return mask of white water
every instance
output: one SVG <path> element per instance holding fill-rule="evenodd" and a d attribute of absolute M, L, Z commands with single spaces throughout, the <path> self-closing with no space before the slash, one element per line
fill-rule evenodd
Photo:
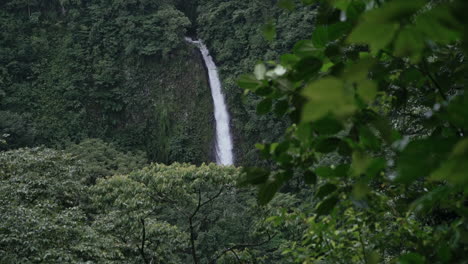
<path fill-rule="evenodd" d="M 205 44 L 200 40 L 194 40 L 190 38 L 186 38 L 187 41 L 196 45 L 199 49 L 203 57 L 208 73 L 212 96 L 214 104 L 214 112 L 216 124 L 216 163 L 222 165 L 233 165 L 233 155 L 232 151 L 233 147 L 230 131 L 229 120 L 229 116 L 223 95 L 221 91 L 221 84 L 216 66 Z"/>

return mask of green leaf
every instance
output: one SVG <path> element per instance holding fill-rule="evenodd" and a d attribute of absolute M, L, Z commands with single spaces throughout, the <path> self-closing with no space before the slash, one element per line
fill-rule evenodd
<path fill-rule="evenodd" d="M 321 69 L 320 70 L 321 73 L 325 73 L 329 71 L 335 64 L 327 59 L 324 62 L 324 63 Z"/>
<path fill-rule="evenodd" d="M 407 184 L 409 184 L 419 178 L 429 176 L 434 170 L 438 168 L 443 161 L 447 158 L 456 142 L 454 139 L 434 138 L 430 138 L 428 139 L 416 140 L 408 144 L 408 145 L 399 156 L 397 170 L 398 168 L 398 175 L 395 181 Z"/>
<path fill-rule="evenodd" d="M 443 161 L 438 169 L 431 174 L 431 180 L 446 181 L 456 186 L 466 188 L 468 187 L 468 139 L 465 139 L 458 142 L 454 147 L 450 155 L 447 160 Z"/>
<path fill-rule="evenodd" d="M 408 20 L 427 3 L 423 0 L 414 0 L 410 1 L 404 0 L 396 0 L 387 2 L 381 7 L 370 11 L 364 14 L 362 19 L 358 25 L 354 29 L 348 38 L 348 42 L 360 44 L 368 44 L 370 47 L 373 54 L 377 54 L 378 51 L 388 46 L 394 38 L 400 26 L 400 22 Z M 399 43 L 404 43 L 407 37 L 404 37 Z M 377 26 L 379 30 L 375 30 Z"/>
<path fill-rule="evenodd" d="M 269 21 L 269 22 L 264 25 L 263 24 L 262 30 L 263 36 L 264 36 L 266 40 L 271 41 L 276 37 L 276 28 L 273 22 L 274 21 Z"/>
<path fill-rule="evenodd" d="M 300 57 L 316 57 L 322 54 L 323 49 L 318 49 L 318 48 L 314 46 L 313 41 L 309 40 L 302 40 L 298 42 L 294 46 L 293 50 L 294 54 Z"/>
<path fill-rule="evenodd" d="M 338 63 L 342 61 L 342 53 L 341 48 L 339 45 L 335 44 L 329 44 L 326 48 L 324 52 L 324 53 L 332 63 Z"/>
<path fill-rule="evenodd" d="M 276 116 L 281 117 L 287 112 L 289 108 L 289 104 L 288 101 L 284 100 L 278 100 L 275 105 L 274 112 Z"/>
<path fill-rule="evenodd" d="M 292 54 L 283 54 L 280 58 L 280 60 L 282 65 L 291 65 L 291 66 L 296 64 L 300 59 L 301 58 L 296 55 Z"/>
<path fill-rule="evenodd" d="M 272 100 L 271 98 L 267 98 L 263 100 L 257 105 L 257 114 L 262 115 L 266 114 L 271 111 L 272 105 Z"/>
<path fill-rule="evenodd" d="M 359 129 L 359 135 L 360 143 L 361 143 L 363 147 L 373 150 L 379 150 L 380 148 L 381 143 L 379 138 L 375 135 L 369 127 L 365 126 L 361 126 Z"/>
<path fill-rule="evenodd" d="M 279 156 L 277 155 L 275 159 L 277 162 L 283 165 L 289 164 L 293 159 L 293 157 L 289 154 L 284 152 L 279 155 Z"/>
<path fill-rule="evenodd" d="M 338 147 L 341 141 L 340 139 L 333 137 L 329 138 L 325 138 L 318 141 L 316 147 L 315 145 L 315 149 L 317 152 L 324 153 L 329 153 L 335 151 Z"/>
<path fill-rule="evenodd" d="M 261 150 L 260 151 L 260 155 L 261 157 L 266 159 L 270 158 L 270 156 L 271 144 L 256 144 L 257 149 Z"/>
<path fill-rule="evenodd" d="M 279 144 L 278 142 L 273 142 L 275 143 L 271 143 L 270 151 L 271 153 L 275 153 L 276 148 L 280 145 Z"/>
<path fill-rule="evenodd" d="M 322 66 L 322 61 L 314 57 L 307 57 L 303 58 L 295 65 L 296 73 L 295 77 L 302 80 L 307 79 L 309 79 L 315 76 L 321 68 Z"/>
<path fill-rule="evenodd" d="M 245 167 L 247 168 L 243 168 L 244 176 L 243 180 L 242 178 L 241 180 L 241 184 L 245 185 L 246 184 L 252 184 L 256 185 L 261 184 L 267 181 L 270 174 L 268 170 L 260 168 L 254 167 Z"/>
<path fill-rule="evenodd" d="M 354 183 L 352 194 L 355 199 L 363 199 L 370 191 L 369 185 L 363 182 L 359 182 L 355 184 Z"/>
<path fill-rule="evenodd" d="M 374 64 L 375 64 L 375 60 L 371 58 L 367 57 L 368 58 L 362 58 L 355 62 L 349 63 L 346 67 L 344 72 L 342 76 L 347 82 L 356 83 L 357 83 L 368 80 L 369 72 L 369 71 Z"/>
<path fill-rule="evenodd" d="M 243 74 L 245 75 L 241 75 L 237 81 L 238 86 L 244 89 L 251 90 L 256 90 L 261 84 L 261 82 L 256 79 L 254 75 L 248 74 Z"/>
<path fill-rule="evenodd" d="M 413 27 L 409 26 L 403 29 L 398 35 L 395 42 L 394 49 L 394 55 L 398 57 L 409 57 L 412 63 L 416 64 L 421 60 L 422 54 L 424 47 L 424 39 L 422 34 Z"/>
<path fill-rule="evenodd" d="M 411 204 L 411 210 L 413 210 L 419 213 L 428 213 L 439 204 L 444 200 L 448 200 L 449 195 L 450 195 L 452 188 L 448 186 L 440 186 L 432 190 L 419 198 Z"/>
<path fill-rule="evenodd" d="M 264 205 L 271 201 L 271 200 L 279 189 L 280 185 L 277 181 L 272 181 L 261 185 L 259 189 L 258 196 L 258 201 L 260 205 Z"/>
<path fill-rule="evenodd" d="M 295 9 L 295 5 L 293 0 L 279 0 L 277 4 L 279 7 L 287 10 L 292 11 Z"/>
<path fill-rule="evenodd" d="M 314 131 L 315 131 L 320 135 L 326 136 L 327 135 L 333 135 L 339 132 L 344 129 L 344 126 L 338 121 L 334 118 L 330 116 L 326 116 L 314 122 L 313 122 L 312 126 Z"/>
<path fill-rule="evenodd" d="M 351 1 L 347 0 L 332 0 L 334 1 L 330 1 L 330 2 L 333 6 L 334 7 L 342 11 L 346 11 L 346 10 L 349 6 L 351 3 Z"/>
<path fill-rule="evenodd" d="M 261 96 L 269 96 L 273 91 L 272 87 L 267 85 L 266 86 L 262 86 L 258 87 L 255 91 L 255 94 Z"/>
<path fill-rule="evenodd" d="M 347 1 L 350 3 L 346 10 L 347 20 L 348 21 L 353 22 L 360 18 L 362 13 L 366 10 L 366 6 L 365 2 L 359 1 Z M 348 0 L 344 0 L 346 1 Z"/>
<path fill-rule="evenodd" d="M 293 175 L 293 172 L 289 170 L 285 170 L 287 171 L 277 171 L 275 175 L 274 176 L 274 181 L 276 181 L 280 186 L 291 179 Z"/>
<path fill-rule="evenodd" d="M 462 186 L 466 189 L 468 186 L 468 156 L 461 158 L 456 158 L 446 161 L 442 163 L 440 168 L 434 172 L 431 176 L 431 180 L 446 181 L 456 186 Z"/>
<path fill-rule="evenodd" d="M 425 261 L 424 257 L 416 253 L 408 253 L 399 257 L 398 262 L 398 264 L 424 264 L 425 262 Z"/>
<path fill-rule="evenodd" d="M 442 44 L 448 44 L 457 40 L 460 38 L 460 34 L 459 30 L 460 26 L 453 16 L 449 8 L 445 5 L 439 5 L 438 7 L 431 10 L 420 15 L 416 19 L 415 26 L 418 31 L 425 35 L 432 40 Z"/>
<path fill-rule="evenodd" d="M 255 146 L 257 149 L 261 151 L 265 149 L 265 145 L 264 144 L 256 143 Z"/>
<path fill-rule="evenodd" d="M 344 87 L 344 83 L 339 79 L 331 77 L 327 77 L 314 82 L 305 87 L 302 93 L 308 100 L 307 104 L 304 107 L 302 114 L 302 122 L 316 121 L 326 116 L 331 113 L 338 117 L 344 117 L 350 115 L 355 111 L 356 107 L 354 104 L 354 99 L 348 90 Z"/>
<path fill-rule="evenodd" d="M 461 140 L 458 142 L 457 143 L 453 149 L 452 154 L 451 152 L 451 157 L 453 157 L 453 158 L 466 156 L 468 153 L 468 139 L 464 138 L 466 139 Z"/>
<path fill-rule="evenodd" d="M 312 124 L 310 123 L 301 123 L 300 125 L 299 123 L 296 133 L 296 135 L 298 139 L 305 143 L 309 143 L 312 139 L 313 135 L 312 134 Z"/>
<path fill-rule="evenodd" d="M 316 3 L 320 0 L 301 0 L 301 2 L 305 5 L 311 5 Z"/>
<path fill-rule="evenodd" d="M 372 53 L 376 54 L 378 51 L 387 47 L 393 39 L 399 27 L 398 24 L 378 24 L 378 30 L 376 30 L 376 25 L 373 23 L 362 23 L 357 26 L 354 29 L 347 39 L 348 43 L 365 44 L 369 44 Z"/>
<path fill-rule="evenodd" d="M 330 25 L 321 25 L 317 27 L 314 31 L 312 35 L 312 44 L 316 47 L 321 48 L 325 48 L 329 43 L 334 41 L 345 35 L 351 28 L 350 24 L 346 22 L 340 22 Z"/>
<path fill-rule="evenodd" d="M 400 80 L 405 83 L 419 87 L 420 87 L 426 82 L 426 78 L 427 78 L 420 70 L 413 68 L 412 68 L 405 70 L 402 74 Z"/>
<path fill-rule="evenodd" d="M 314 47 L 318 47 L 325 48 L 326 46 L 329 42 L 328 32 L 328 28 L 326 25 L 323 25 L 316 27 L 312 35 L 312 43 Z"/>
<path fill-rule="evenodd" d="M 425 0 L 413 0 L 409 1 L 405 0 L 395 0 L 384 3 L 380 8 L 374 9 L 370 11 L 363 15 L 363 20 L 368 23 L 380 26 L 384 23 L 392 23 L 397 22 L 404 21 L 411 18 L 414 14 L 421 10 L 427 3 Z"/>
<path fill-rule="evenodd" d="M 309 170 L 307 170 L 304 174 L 304 180 L 306 184 L 308 184 L 315 185 L 317 182 L 317 176 L 313 171 Z"/>
<path fill-rule="evenodd" d="M 283 153 L 288 151 L 290 145 L 289 141 L 286 141 L 279 143 L 275 149 L 274 150 L 275 155 L 279 155 Z"/>
<path fill-rule="evenodd" d="M 351 156 L 352 152 L 352 148 L 351 147 L 347 141 L 341 141 L 338 147 L 338 151 L 337 151 L 340 155 L 345 156 Z"/>
<path fill-rule="evenodd" d="M 370 80 L 366 79 L 361 81 L 357 84 L 357 93 L 359 97 L 363 99 L 365 103 L 369 104 L 373 102 L 377 94 L 377 87 L 376 83 Z"/>
<path fill-rule="evenodd" d="M 321 199 L 330 194 L 338 189 L 336 185 L 330 183 L 326 183 L 326 184 L 321 186 L 318 190 L 315 196 L 316 198 Z"/>
<path fill-rule="evenodd" d="M 384 170 L 386 166 L 386 160 L 382 158 L 374 158 L 369 165 L 365 173 L 366 173 L 367 176 L 372 177 L 378 176 L 380 172 Z"/>
<path fill-rule="evenodd" d="M 335 23 L 328 26 L 328 40 L 329 42 L 334 41 L 344 36 L 349 33 L 349 32 L 352 28 L 352 24 L 348 22 L 337 22 L 339 23 Z"/>
<path fill-rule="evenodd" d="M 468 130 L 468 106 L 467 108 L 468 102 L 468 92 L 464 91 L 466 92 L 462 95 L 455 97 L 455 99 L 451 101 L 449 107 L 448 105 L 448 109 L 441 114 L 444 118 L 446 118 L 454 125 L 463 129 Z"/>
<path fill-rule="evenodd" d="M 352 171 L 354 176 L 358 176 L 365 173 L 368 168 L 372 163 L 372 158 L 371 158 L 367 155 L 359 151 L 355 151 L 352 156 Z"/>
<path fill-rule="evenodd" d="M 324 215 L 328 215 L 334 208 L 338 202 L 339 200 L 338 196 L 331 196 L 333 197 L 328 198 L 320 203 L 317 208 L 316 211 L 317 215 L 319 216 Z"/>
<path fill-rule="evenodd" d="M 398 132 L 394 131 L 390 122 L 387 117 L 379 115 L 375 114 L 371 117 L 371 124 L 380 132 L 380 136 L 389 144 L 391 144 L 392 143 L 400 138 L 400 136 Z"/>

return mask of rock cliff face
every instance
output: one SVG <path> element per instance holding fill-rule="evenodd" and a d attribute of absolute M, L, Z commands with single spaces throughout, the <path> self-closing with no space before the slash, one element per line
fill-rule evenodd
<path fill-rule="evenodd" d="M 114 131 L 116 137 L 122 140 L 121 144 L 135 145 L 146 151 L 150 160 L 167 163 L 178 162 L 188 162 L 196 164 L 213 161 L 213 144 L 214 132 L 213 105 L 209 86 L 202 58 L 196 48 L 187 44 L 185 49 L 170 55 L 170 57 L 161 61 L 153 60 L 142 61 L 129 69 L 127 82 L 136 86 L 135 92 L 129 95 L 129 101 L 123 118 L 118 129 Z"/>

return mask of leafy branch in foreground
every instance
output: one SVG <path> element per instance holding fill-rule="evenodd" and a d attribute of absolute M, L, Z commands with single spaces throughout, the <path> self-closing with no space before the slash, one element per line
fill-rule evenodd
<path fill-rule="evenodd" d="M 305 237 L 302 246 L 288 252 L 299 261 L 311 262 L 325 259 L 332 262 L 335 257 L 352 251 L 347 243 L 360 245 L 362 258 L 354 262 L 376 263 L 380 260 L 397 260 L 401 263 L 423 263 L 429 260 L 439 263 L 464 263 L 463 253 L 468 249 L 467 241 L 459 235 L 467 233 L 468 141 L 466 134 L 468 127 L 468 98 L 465 55 L 468 50 L 468 35 L 464 29 L 468 20 L 459 14 L 468 7 L 466 1 L 395 0 L 391 1 L 303 1 L 304 5 L 319 3 L 317 26 L 311 38 L 297 43 L 291 54 L 283 54 L 277 62 L 258 63 L 253 75 L 244 75 L 238 81 L 239 86 L 263 99 L 257 106 L 257 114 L 273 113 L 280 117 L 289 116 L 292 122 L 281 142 L 265 142 L 256 146 L 262 156 L 275 162 L 274 169 L 246 168 L 244 182 L 259 186 L 258 200 L 265 205 L 287 182 L 297 181 L 314 186 L 316 206 L 309 217 L 311 231 Z M 356 224 L 361 233 L 384 232 L 379 235 L 372 234 L 365 239 L 360 235 L 337 239 L 325 238 L 325 230 L 344 232 L 352 219 L 356 219 Z M 330 224 L 317 226 L 319 219 Z M 379 229 L 386 224 L 392 232 Z"/>

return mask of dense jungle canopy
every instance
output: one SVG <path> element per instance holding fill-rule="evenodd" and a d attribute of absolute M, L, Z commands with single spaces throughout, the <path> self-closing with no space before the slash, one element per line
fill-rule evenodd
<path fill-rule="evenodd" d="M 0 263 L 346 263 L 377 264 L 468 263 L 468 29 L 468 1 L 457 0 L 1 0 L 0 5 Z M 186 37 L 203 40 L 214 59 L 230 117 L 235 165 L 217 166 L 216 121 L 205 58 Z"/>

